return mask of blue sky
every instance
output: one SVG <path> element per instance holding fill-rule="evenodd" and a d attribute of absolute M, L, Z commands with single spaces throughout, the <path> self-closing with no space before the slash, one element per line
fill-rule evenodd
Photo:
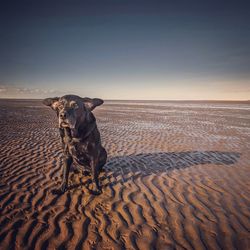
<path fill-rule="evenodd" d="M 195 99 L 227 99 L 231 100 L 250 99 L 250 3 L 238 1 L 166 1 L 95 1 L 27 1 L 8 1 L 1 3 L 0 18 L 0 97 L 33 98 L 41 98 L 51 95 L 62 95 L 68 93 L 72 93 L 84 96 L 100 97 L 106 99 Z"/>

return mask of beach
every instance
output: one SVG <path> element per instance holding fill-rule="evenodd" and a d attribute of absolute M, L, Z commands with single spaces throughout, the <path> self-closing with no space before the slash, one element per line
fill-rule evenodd
<path fill-rule="evenodd" d="M 102 142 L 108 153 L 108 160 L 99 178 L 103 193 L 95 196 L 89 192 L 90 176 L 85 176 L 82 171 L 73 166 L 69 178 L 69 189 L 62 195 L 53 192 L 60 187 L 62 172 L 63 156 L 56 113 L 42 104 L 41 100 L 2 100 L 0 102 L 0 177 L 0 249 L 168 249 L 250 249 L 250 241 L 250 106 L 250 102 L 166 101 L 105 101 L 104 105 L 97 107 L 94 111 Z"/>

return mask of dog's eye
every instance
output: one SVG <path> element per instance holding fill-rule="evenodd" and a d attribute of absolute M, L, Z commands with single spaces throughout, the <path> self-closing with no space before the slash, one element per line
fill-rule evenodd
<path fill-rule="evenodd" d="M 77 103 L 72 103 L 71 106 L 72 108 L 77 109 L 78 109 L 78 107 Z"/>
<path fill-rule="evenodd" d="M 60 109 L 64 108 L 63 107 L 63 104 L 61 104 L 57 107 Z"/>

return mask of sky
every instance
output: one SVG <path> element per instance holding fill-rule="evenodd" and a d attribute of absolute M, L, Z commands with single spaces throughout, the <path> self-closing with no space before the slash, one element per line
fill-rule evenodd
<path fill-rule="evenodd" d="M 70 94 L 108 99 L 165 100 L 250 100 L 250 1 L 196 1 L 178 0 L 174 1 L 120 0 L 101 0 L 81 1 L 71 0 L 15 1 L 0 1 L 0 98 L 40 98 Z"/>

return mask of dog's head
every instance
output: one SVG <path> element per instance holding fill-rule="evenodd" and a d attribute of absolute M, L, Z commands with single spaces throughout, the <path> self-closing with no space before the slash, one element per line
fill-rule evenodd
<path fill-rule="evenodd" d="M 87 97 L 83 98 L 75 95 L 66 95 L 61 97 L 47 98 L 43 100 L 43 104 L 47 106 L 50 106 L 56 112 L 59 119 L 59 127 L 61 128 L 65 128 L 76 129 L 78 128 L 76 127 L 85 122 L 89 122 L 92 117 L 93 119 L 93 114 L 92 116 L 91 111 L 95 109 L 94 108 L 103 104 L 103 100 L 96 98 L 92 99 Z"/>

